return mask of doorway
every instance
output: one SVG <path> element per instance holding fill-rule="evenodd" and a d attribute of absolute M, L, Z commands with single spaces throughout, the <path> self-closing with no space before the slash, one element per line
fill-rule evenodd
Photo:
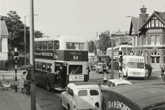
<path fill-rule="evenodd" d="M 152 52 L 151 57 L 151 64 L 152 68 L 157 69 L 161 68 L 160 67 L 160 53 L 158 52 Z"/>

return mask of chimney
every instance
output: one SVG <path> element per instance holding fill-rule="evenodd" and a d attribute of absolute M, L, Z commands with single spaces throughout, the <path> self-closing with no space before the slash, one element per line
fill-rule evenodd
<path fill-rule="evenodd" d="M 144 5 L 143 6 L 140 10 L 141 10 L 141 12 L 140 16 L 142 20 L 142 23 L 144 23 L 148 17 L 148 14 L 146 14 L 147 7 L 146 9 Z"/>

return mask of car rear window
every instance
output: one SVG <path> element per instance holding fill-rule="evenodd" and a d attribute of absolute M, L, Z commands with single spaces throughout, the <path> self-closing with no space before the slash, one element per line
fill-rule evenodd
<path fill-rule="evenodd" d="M 87 90 L 81 90 L 78 92 L 78 96 L 87 96 Z"/>
<path fill-rule="evenodd" d="M 99 95 L 99 94 L 98 90 L 90 90 L 90 94 L 91 96 L 95 95 Z"/>

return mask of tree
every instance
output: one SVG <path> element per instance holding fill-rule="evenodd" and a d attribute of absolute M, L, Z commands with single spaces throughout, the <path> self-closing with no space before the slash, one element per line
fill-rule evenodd
<path fill-rule="evenodd" d="M 103 51 L 105 53 L 107 48 L 111 46 L 110 37 L 110 32 L 108 31 L 106 31 L 102 33 L 99 35 L 100 40 L 99 41 L 99 49 Z"/>
<path fill-rule="evenodd" d="M 88 46 L 89 52 L 92 52 L 93 54 L 95 47 L 95 45 L 93 40 L 91 40 L 88 42 Z"/>
<path fill-rule="evenodd" d="M 35 31 L 34 35 L 36 39 L 37 38 L 42 38 L 43 37 L 43 33 L 39 31 Z"/>
<path fill-rule="evenodd" d="M 9 13 L 7 13 L 7 16 L 2 16 L 1 20 L 2 19 L 4 19 L 6 23 L 8 31 L 10 35 L 9 42 L 11 48 L 9 49 L 14 50 L 15 47 L 17 47 L 18 51 L 24 51 L 24 26 L 26 26 L 26 51 L 29 52 L 30 46 L 30 33 L 28 25 L 27 27 L 20 19 L 22 18 L 15 12 L 17 11 L 9 11 Z M 34 36 L 36 36 L 36 38 L 42 37 L 42 35 L 44 34 L 39 31 L 35 31 Z"/>

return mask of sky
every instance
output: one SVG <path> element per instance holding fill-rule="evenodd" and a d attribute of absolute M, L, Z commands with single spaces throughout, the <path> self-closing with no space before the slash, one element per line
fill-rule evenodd
<path fill-rule="evenodd" d="M 139 17 L 140 12 L 140 8 L 142 8 L 144 4 L 147 9 L 147 14 L 151 15 L 154 11 L 165 12 L 165 0 L 34 0 L 34 14 L 37 14 L 37 16 L 34 16 L 34 26 L 35 30 L 41 31 L 45 35 L 52 37 L 56 37 L 59 35 L 78 36 L 86 38 L 88 41 L 91 40 L 95 40 L 98 32 L 99 35 L 107 30 L 109 30 L 111 34 L 112 33 L 116 32 L 119 30 L 122 32 L 129 31 L 131 19 L 131 17 L 126 17 L 129 16 Z M 7 14 L 10 10 L 15 11 L 16 11 L 19 16 L 21 17 L 21 21 L 25 22 L 24 21 L 24 17 L 30 13 L 30 0 L 0 0 L 0 15 L 6 16 Z M 26 19 L 26 25 L 30 26 L 29 25 L 29 17 L 27 16 Z"/>

